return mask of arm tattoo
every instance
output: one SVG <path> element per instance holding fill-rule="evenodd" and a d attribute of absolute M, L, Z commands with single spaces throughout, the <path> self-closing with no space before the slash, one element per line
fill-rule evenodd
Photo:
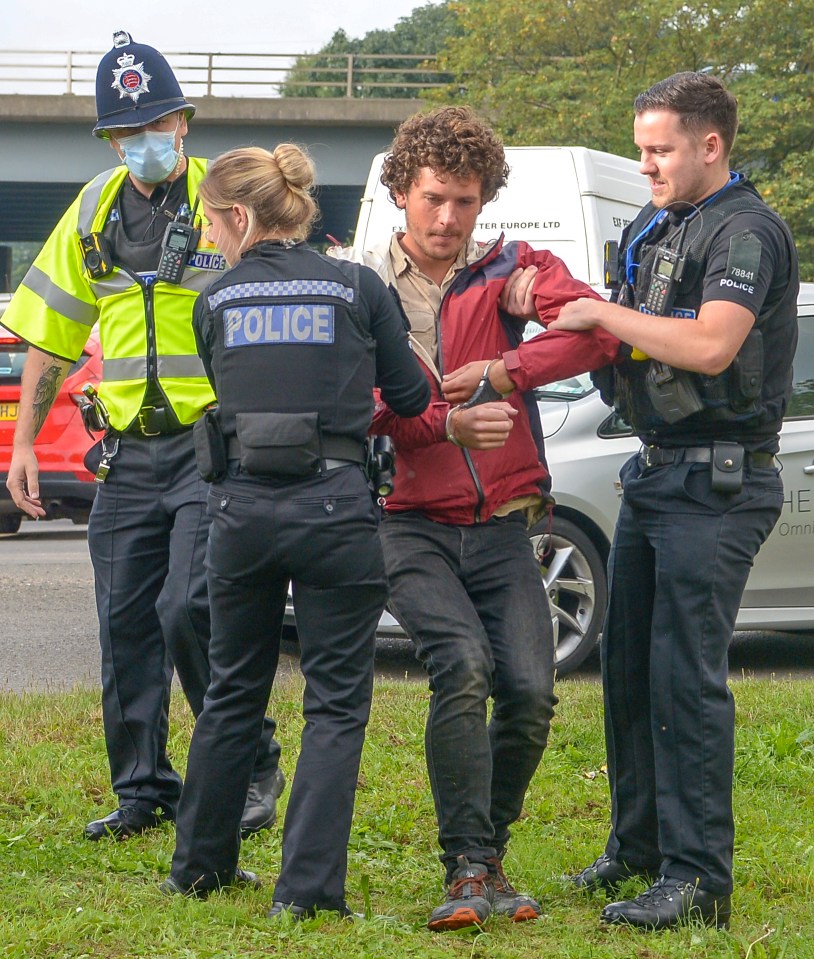
<path fill-rule="evenodd" d="M 34 424 L 35 436 L 38 435 L 53 404 L 61 384 L 63 370 L 61 366 L 54 364 L 43 371 L 36 386 L 33 406 L 34 412 Z"/>

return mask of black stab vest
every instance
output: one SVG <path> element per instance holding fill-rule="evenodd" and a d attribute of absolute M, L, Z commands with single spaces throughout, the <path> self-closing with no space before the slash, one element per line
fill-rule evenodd
<path fill-rule="evenodd" d="M 649 398 L 645 382 L 652 361 L 632 360 L 630 347 L 623 347 L 625 359 L 613 369 L 612 396 L 608 396 L 609 381 L 598 377 L 597 384 L 612 404 L 646 443 L 690 445 L 723 438 L 760 444 L 779 429 L 788 398 L 790 381 L 780 384 L 776 375 L 744 376 L 741 371 L 760 364 L 774 317 L 788 311 L 787 297 L 781 297 L 771 308 L 762 312 L 735 360 L 726 370 L 715 376 L 689 373 L 703 404 L 703 410 L 673 424 L 666 423 L 658 413 Z M 764 202 L 751 184 L 744 180 L 726 190 L 689 223 L 683 251 L 687 257 L 684 272 L 672 309 L 673 315 L 696 316 L 701 306 L 707 255 L 717 233 L 732 215 L 746 210 L 766 217 L 779 226 L 785 237 L 791 259 L 790 284 L 797 284 L 796 255 L 792 237 L 786 225 Z M 641 241 L 638 251 L 639 264 L 635 288 L 626 283 L 619 290 L 617 302 L 638 311 L 646 297 L 659 246 L 675 244 L 681 225 L 667 222 Z M 659 211 L 648 203 L 623 233 L 619 254 L 620 271 L 624 269 L 625 255 L 628 245 Z M 794 341 L 787 363 L 790 369 Z M 796 309 L 792 303 L 791 309 L 796 319 Z"/>
<path fill-rule="evenodd" d="M 362 449 L 373 412 L 372 384 L 375 380 L 375 343 L 360 314 L 358 266 L 322 256 L 303 244 L 290 248 L 268 242 L 259 244 L 205 291 L 215 322 L 215 344 L 211 354 L 220 408 L 221 429 L 227 438 L 236 436 L 236 412 L 318 413 L 322 436 L 356 440 Z M 326 338 L 329 324 L 332 330 L 330 343 Z"/>

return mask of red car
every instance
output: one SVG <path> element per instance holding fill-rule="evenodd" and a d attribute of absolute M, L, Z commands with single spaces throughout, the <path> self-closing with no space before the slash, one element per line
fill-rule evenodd
<path fill-rule="evenodd" d="M 71 367 L 35 443 L 39 463 L 40 495 L 47 519 L 69 518 L 76 523 L 86 523 L 97 488 L 92 476 L 83 466 L 83 459 L 87 450 L 95 441 L 85 430 L 80 413 L 81 388 L 86 382 L 97 386 L 102 376 L 102 358 L 98 335 L 94 329 L 80 358 Z M 25 517 L 14 504 L 5 485 L 12 452 L 12 445 L 19 405 L 21 376 L 28 344 L 0 325 L 0 533 L 16 533 Z M 9 300 L 8 294 L 0 297 L 0 317 Z"/>

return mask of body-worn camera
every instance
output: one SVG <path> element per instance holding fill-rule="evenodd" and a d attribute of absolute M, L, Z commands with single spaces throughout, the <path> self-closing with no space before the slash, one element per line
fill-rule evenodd
<path fill-rule="evenodd" d="M 603 275 L 605 288 L 614 291 L 618 291 L 621 286 L 624 276 L 623 268 L 620 264 L 619 251 L 619 245 L 618 241 L 610 240 L 606 240 L 603 246 Z"/>
<path fill-rule="evenodd" d="M 100 279 L 110 274 L 113 269 L 112 254 L 108 240 L 102 233 L 94 232 L 79 237 L 80 248 L 84 265 L 90 279 Z"/>
<path fill-rule="evenodd" d="M 375 491 L 379 497 L 386 497 L 392 494 L 394 487 L 394 477 L 396 473 L 395 458 L 395 449 L 389 435 L 372 436 L 368 442 L 368 475 Z"/>

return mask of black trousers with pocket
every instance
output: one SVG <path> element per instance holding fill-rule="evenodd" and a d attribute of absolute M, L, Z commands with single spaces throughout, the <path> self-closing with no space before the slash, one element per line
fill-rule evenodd
<path fill-rule="evenodd" d="M 209 889 L 228 884 L 234 879 L 240 847 L 239 820 L 278 660 L 281 629 L 289 580 L 292 586 L 305 687 L 303 705 L 305 725 L 284 824 L 282 866 L 273 899 L 305 907 L 344 911 L 347 851 L 359 765 L 372 694 L 376 626 L 387 598 L 384 565 L 377 530 L 378 514 L 361 468 L 351 464 L 302 481 L 279 484 L 234 474 L 213 485 L 209 495 L 212 524 L 207 564 L 212 611 L 211 682 L 193 737 L 179 813 L 172 876 L 183 888 Z"/>
<path fill-rule="evenodd" d="M 609 562 L 610 599 L 602 645 L 602 667 L 605 708 L 605 726 L 612 805 L 612 828 L 606 851 L 612 858 L 655 868 L 667 876 L 693 883 L 716 896 L 731 893 L 734 834 L 732 795 L 734 764 L 735 706 L 728 684 L 728 651 L 741 598 L 755 556 L 776 523 L 782 507 L 783 489 L 777 468 L 746 468 L 741 493 L 727 494 L 711 491 L 709 464 L 679 463 L 645 469 L 635 456 L 621 470 L 624 494 Z"/>

